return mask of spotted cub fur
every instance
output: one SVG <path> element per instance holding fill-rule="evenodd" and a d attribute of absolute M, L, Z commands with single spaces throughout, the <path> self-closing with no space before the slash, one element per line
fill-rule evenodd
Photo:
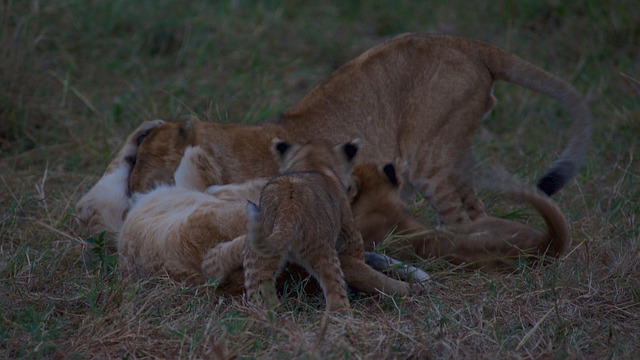
<path fill-rule="evenodd" d="M 277 302 L 272 291 L 274 280 L 287 261 L 301 265 L 318 280 L 324 293 L 328 311 L 334 311 L 349 308 L 345 281 L 354 287 L 369 292 L 377 289 L 399 293 L 405 293 L 410 289 L 408 284 L 389 278 L 367 266 L 364 261 L 364 250 L 360 234 L 354 224 L 346 188 L 351 173 L 352 161 L 358 150 L 358 142 L 354 141 L 333 147 L 326 140 L 313 140 L 303 145 L 293 144 L 275 138 L 272 142 L 272 150 L 279 161 L 281 175 L 270 180 L 261 193 L 259 207 L 250 202 L 247 206 L 247 244 L 244 258 L 245 280 L 245 291 L 250 300 L 256 299 L 269 303 Z"/>

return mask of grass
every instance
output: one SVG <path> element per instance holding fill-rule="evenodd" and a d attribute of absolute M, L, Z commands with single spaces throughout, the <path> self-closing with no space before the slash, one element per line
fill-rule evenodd
<path fill-rule="evenodd" d="M 640 347 L 640 162 L 640 100 L 618 72 L 640 78 L 640 10 L 634 1 L 430 1 L 337 1 L 306 5 L 293 1 L 77 1 L 1 1 L 0 9 L 0 358 L 202 358 L 235 355 L 241 358 L 635 358 Z M 429 292 L 406 298 L 352 294 L 353 315 L 328 318 L 326 335 L 317 343 L 323 318 L 323 300 L 316 294 L 305 294 L 293 283 L 280 310 L 266 314 L 235 299 L 214 296 L 211 285 L 187 286 L 162 278 L 136 279 L 113 269 L 108 253 L 93 271 L 83 267 L 83 235 L 71 216 L 75 202 L 97 179 L 124 137 L 143 120 L 194 115 L 213 121 L 257 122 L 269 119 L 290 106 L 339 65 L 386 38 L 405 31 L 451 33 L 485 40 L 514 52 L 569 80 L 589 98 L 596 122 L 592 145 L 578 177 L 555 197 L 571 222 L 574 248 L 568 258 L 545 267 L 523 267 L 511 273 L 462 272 L 440 261 L 422 264 L 441 285 Z M 555 102 L 516 86 L 500 83 L 494 89 L 499 101 L 479 136 L 476 153 L 505 163 L 512 172 L 532 183 L 554 157 L 570 124 Z M 491 213 L 521 218 L 530 214 L 489 194 L 484 197 Z"/>

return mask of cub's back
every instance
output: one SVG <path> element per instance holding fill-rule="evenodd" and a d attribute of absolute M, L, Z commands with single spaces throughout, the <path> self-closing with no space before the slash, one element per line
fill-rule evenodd
<path fill-rule="evenodd" d="M 285 174 L 275 178 L 264 187 L 260 201 L 260 205 L 266 220 L 271 222 L 270 226 L 274 226 L 276 221 L 287 221 L 295 219 L 308 235 L 329 230 L 339 231 L 340 225 L 340 206 L 339 193 L 345 191 L 337 186 L 324 175 L 316 172 L 301 172 L 299 173 Z"/>

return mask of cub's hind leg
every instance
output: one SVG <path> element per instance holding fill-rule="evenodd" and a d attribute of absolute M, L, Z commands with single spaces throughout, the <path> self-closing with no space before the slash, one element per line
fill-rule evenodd
<path fill-rule="evenodd" d="M 207 251 L 203 258 L 201 266 L 203 274 L 209 278 L 220 279 L 226 278 L 236 270 L 242 268 L 243 264 L 243 255 L 246 239 L 246 235 L 242 235 L 228 242 L 224 242 L 217 245 Z"/>
<path fill-rule="evenodd" d="M 407 125 L 412 127 L 412 121 L 417 122 L 424 118 L 439 119 L 422 127 L 413 126 L 411 131 L 404 131 L 399 134 L 400 157 L 409 164 L 408 179 L 412 187 L 420 192 L 437 213 L 440 229 L 452 225 L 462 225 L 472 220 L 482 209 L 474 191 L 465 181 L 465 168 L 471 148 L 473 136 L 478 125 L 478 119 L 492 107 L 493 100 L 485 94 L 490 94 L 490 86 L 484 94 L 482 88 L 475 89 L 473 93 L 457 94 L 435 94 L 431 91 L 428 96 L 417 99 L 422 105 L 407 115 Z M 437 76 L 429 81 L 430 86 L 440 83 L 444 84 L 449 80 Z M 437 113 L 445 103 L 449 110 L 444 113 Z M 485 79 L 478 79 L 479 87 Z M 469 74 L 473 79 L 477 74 Z"/>
<path fill-rule="evenodd" d="M 342 219 L 343 222 L 340 235 L 342 242 L 339 246 L 338 251 L 340 263 L 346 281 L 348 285 L 369 294 L 379 291 L 387 292 L 397 294 L 409 294 L 413 287 L 410 283 L 394 279 L 372 268 L 365 263 L 365 257 L 364 246 L 361 234 L 356 227 L 350 207 L 342 207 L 343 214 Z"/>
<path fill-rule="evenodd" d="M 265 257 L 261 257 L 251 250 L 247 241 L 243 252 L 244 282 L 246 299 L 250 302 L 255 302 L 264 305 L 268 308 L 276 308 L 279 304 L 275 288 L 275 281 L 280 269 L 283 265 L 283 256 Z"/>
<path fill-rule="evenodd" d="M 470 220 L 474 220 L 481 216 L 486 215 L 484 204 L 482 202 L 477 196 L 474 188 L 470 182 L 465 181 L 461 183 L 458 189 L 458 193 L 464 209 Z"/>
<path fill-rule="evenodd" d="M 340 255 L 339 257 L 346 281 L 351 287 L 368 294 L 373 294 L 379 291 L 392 294 L 405 295 L 410 293 L 414 288 L 410 283 L 394 279 L 380 272 L 375 270 L 366 264 L 363 259 L 359 259 L 344 255 Z M 415 290 L 421 289 L 421 285 L 416 284 Z"/>
<path fill-rule="evenodd" d="M 424 271 L 416 267 L 404 264 L 401 262 L 389 256 L 373 252 L 365 252 L 365 263 L 369 266 L 378 271 L 386 274 L 390 274 L 403 281 L 413 282 L 427 286 L 431 280 L 431 277 Z"/>
<path fill-rule="evenodd" d="M 339 258 L 334 246 L 331 242 L 323 242 L 314 247 L 307 246 L 305 249 L 298 249 L 298 255 L 300 258 L 298 262 L 311 274 L 317 279 L 323 291 L 327 311 L 333 311 L 346 310 L 350 307 L 347 294 L 347 289 Z"/>
<path fill-rule="evenodd" d="M 485 214 L 484 206 L 476 194 L 475 190 L 470 182 L 463 180 L 456 170 L 428 182 L 418 187 L 420 192 L 431 205 L 436 212 L 438 223 L 438 229 L 443 230 L 450 226 L 460 226 L 468 223 Z M 418 179 L 417 183 L 422 183 Z"/>

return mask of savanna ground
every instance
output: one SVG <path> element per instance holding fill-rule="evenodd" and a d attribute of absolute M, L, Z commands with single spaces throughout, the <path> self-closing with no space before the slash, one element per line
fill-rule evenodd
<path fill-rule="evenodd" d="M 338 1 L 305 5 L 294 1 L 101 1 L 97 0 L 21 1 L 4 0 L 0 4 L 0 205 L 0 358 L 207 358 L 226 354 L 246 358 L 637 358 L 640 347 L 640 162 L 640 98 L 618 73 L 640 77 L 640 6 L 633 0 L 609 1 Z M 353 314 L 329 318 L 327 333 L 317 342 L 325 302 L 318 294 L 303 294 L 294 283 L 286 291 L 287 298 L 276 312 L 262 312 L 236 299 L 214 296 L 211 285 L 187 286 L 163 278 L 137 279 L 113 269 L 114 256 L 104 253 L 92 271 L 81 260 L 85 235 L 72 216 L 75 201 L 95 183 L 126 135 L 142 121 L 157 118 L 179 118 L 190 114 L 212 121 L 258 122 L 270 119 L 294 103 L 336 67 L 387 37 L 408 32 L 457 34 L 485 40 L 518 54 L 569 80 L 588 97 L 596 121 L 592 145 L 578 177 L 554 197 L 570 220 L 574 246 L 568 258 L 545 267 L 520 267 L 512 272 L 464 272 L 438 260 L 421 264 L 440 284 L 429 293 L 406 297 L 352 295 Z M 556 102 L 519 87 L 499 83 L 494 90 L 499 102 L 479 134 L 476 152 L 483 158 L 501 160 L 515 174 L 532 184 L 559 151 L 570 122 Z M 491 213 L 539 223 L 533 211 L 509 203 L 492 193 L 482 195 Z M 432 214 L 419 201 L 415 208 L 428 223 Z"/>

